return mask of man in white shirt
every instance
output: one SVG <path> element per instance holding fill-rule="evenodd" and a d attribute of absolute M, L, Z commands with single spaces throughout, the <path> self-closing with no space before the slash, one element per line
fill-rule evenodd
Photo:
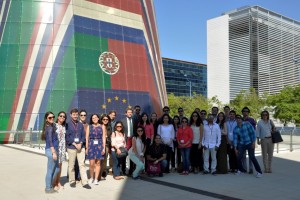
<path fill-rule="evenodd" d="M 208 174 L 209 172 L 209 157 L 210 155 L 212 160 L 211 165 L 211 173 L 212 175 L 216 175 L 216 163 L 217 165 L 216 154 L 218 149 L 221 142 L 221 132 L 220 128 L 218 124 L 214 123 L 214 117 L 211 113 L 208 116 L 208 124 L 204 125 L 204 132 L 203 136 L 202 145 L 204 149 L 204 174 Z"/>

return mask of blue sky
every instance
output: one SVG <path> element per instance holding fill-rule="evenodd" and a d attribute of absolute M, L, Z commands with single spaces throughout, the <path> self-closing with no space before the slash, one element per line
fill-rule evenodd
<path fill-rule="evenodd" d="M 206 21 L 209 19 L 220 16 L 224 12 L 248 5 L 258 5 L 267 9 L 296 20 L 300 21 L 300 0 L 154 0 L 154 2 L 158 27 L 161 55 L 164 57 L 206 64 Z"/>

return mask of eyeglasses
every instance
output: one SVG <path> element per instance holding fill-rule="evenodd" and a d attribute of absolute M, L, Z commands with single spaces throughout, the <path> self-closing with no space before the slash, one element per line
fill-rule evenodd
<path fill-rule="evenodd" d="M 137 130 L 137 132 L 143 132 L 143 130 Z"/>
<path fill-rule="evenodd" d="M 79 116 L 86 116 L 86 114 L 82 114 Z"/>
<path fill-rule="evenodd" d="M 63 115 L 59 115 L 59 117 L 63 118 L 67 118 Z"/>
<path fill-rule="evenodd" d="M 187 121 L 182 121 L 182 123 L 187 123 Z"/>
<path fill-rule="evenodd" d="M 163 112 L 169 112 L 169 110 L 163 110 Z"/>
<path fill-rule="evenodd" d="M 104 121 L 108 121 L 107 117 L 106 119 L 101 119 Z"/>
<path fill-rule="evenodd" d="M 249 110 L 244 110 L 241 112 L 249 112 Z"/>
<path fill-rule="evenodd" d="M 54 116 L 50 117 L 47 118 L 50 120 L 55 118 L 55 116 Z"/>
<path fill-rule="evenodd" d="M 140 111 L 140 109 L 136 109 L 136 111 Z"/>
<path fill-rule="evenodd" d="M 183 110 L 179 110 L 178 112 L 183 112 Z"/>

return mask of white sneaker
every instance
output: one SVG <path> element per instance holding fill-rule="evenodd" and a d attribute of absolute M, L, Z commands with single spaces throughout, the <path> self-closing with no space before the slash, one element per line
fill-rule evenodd
<path fill-rule="evenodd" d="M 93 183 L 95 185 L 99 185 L 99 182 L 95 179 Z"/>
<path fill-rule="evenodd" d="M 262 176 L 262 174 L 258 172 L 257 171 L 256 178 L 261 178 Z"/>
<path fill-rule="evenodd" d="M 244 174 L 242 172 L 238 170 L 235 174 L 235 175 L 239 175 Z"/>
<path fill-rule="evenodd" d="M 93 181 L 92 177 L 90 180 L 89 178 L 88 184 L 91 185 L 92 185 Z"/>

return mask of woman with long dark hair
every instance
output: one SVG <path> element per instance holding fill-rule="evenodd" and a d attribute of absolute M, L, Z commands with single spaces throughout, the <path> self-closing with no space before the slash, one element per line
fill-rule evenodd
<path fill-rule="evenodd" d="M 175 165 L 176 167 L 176 162 L 177 164 L 177 169 L 178 167 L 178 166 L 181 162 L 181 152 L 179 147 L 178 149 L 178 143 L 176 137 L 178 128 L 180 128 L 181 127 L 180 120 L 179 116 L 177 115 L 173 117 L 173 123 L 175 134 L 175 138 L 173 142 L 174 147 L 174 151 L 172 152 L 171 159 L 171 163 L 172 171 L 175 172 L 176 170 Z"/>
<path fill-rule="evenodd" d="M 134 134 L 132 141 L 132 146 L 129 151 L 129 156 L 133 163 L 134 162 L 136 166 L 136 167 L 133 173 L 133 179 L 139 179 L 139 173 L 143 170 L 145 169 L 144 158 L 145 153 L 146 149 L 146 140 L 145 129 L 141 126 L 139 126 Z"/>
<path fill-rule="evenodd" d="M 47 171 L 45 180 L 46 184 L 45 192 L 48 193 L 53 193 L 57 191 L 55 190 L 54 190 L 52 185 L 55 178 L 58 173 L 59 173 L 60 169 L 58 163 L 58 146 L 59 144 L 57 134 L 55 133 L 56 129 L 54 125 L 54 119 L 55 117 L 53 113 L 49 111 L 45 114 L 44 119 L 44 123 L 42 133 L 42 140 L 46 141 L 45 153 L 48 159 L 47 167 Z"/>
<path fill-rule="evenodd" d="M 157 134 L 157 130 L 159 125 L 157 114 L 157 113 L 153 112 L 152 114 L 151 112 L 150 119 L 150 123 L 153 125 L 154 129 L 154 138 Z"/>
<path fill-rule="evenodd" d="M 227 156 L 227 133 L 226 118 L 224 113 L 222 112 L 220 112 L 217 117 L 217 121 L 216 122 L 219 126 L 221 130 L 221 143 L 218 149 L 217 154 L 217 172 L 223 174 L 224 174 L 228 173 Z"/>
<path fill-rule="evenodd" d="M 203 125 L 202 121 L 198 112 L 195 111 L 191 114 L 190 119 L 190 126 L 193 132 L 193 138 L 191 150 L 190 155 L 191 166 L 193 171 L 196 174 L 200 172 L 198 171 L 203 171 L 203 150 L 202 145 L 203 129 Z"/>
<path fill-rule="evenodd" d="M 60 181 L 62 166 L 62 162 L 66 161 L 66 142 L 65 138 L 66 132 L 66 122 L 67 116 L 65 112 L 64 111 L 60 111 L 57 116 L 59 116 L 58 117 L 55 124 L 56 128 L 56 132 L 58 139 L 59 143 L 58 148 L 58 161 L 60 170 L 56 177 L 55 177 L 53 185 L 54 189 L 57 190 L 61 188 L 65 188 L 61 185 Z"/>

